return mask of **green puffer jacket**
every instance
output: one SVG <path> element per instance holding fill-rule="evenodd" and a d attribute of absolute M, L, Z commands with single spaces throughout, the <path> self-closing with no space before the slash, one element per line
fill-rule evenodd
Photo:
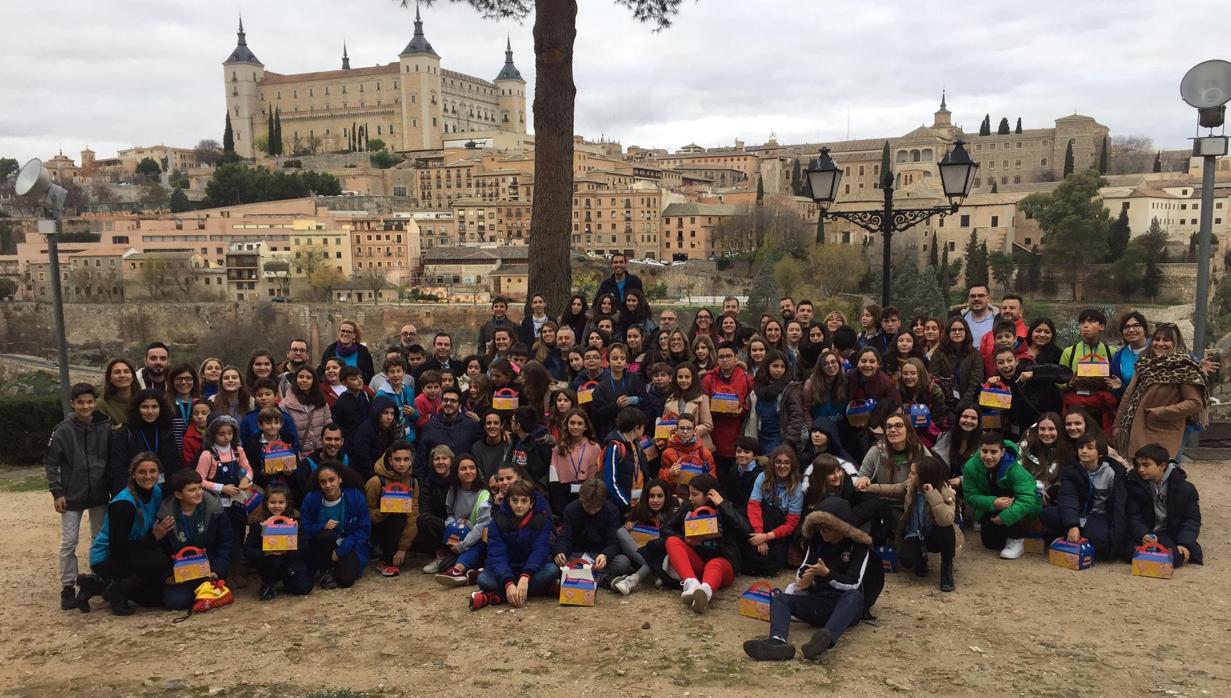
<path fill-rule="evenodd" d="M 1009 526 L 1038 516 L 1043 505 L 1037 492 L 1035 479 L 1018 461 L 1019 447 L 1010 441 L 1004 441 L 1005 452 L 995 470 L 995 486 L 993 487 L 988 468 L 982 462 L 978 450 L 964 464 L 962 486 L 966 501 L 974 508 L 976 517 L 981 520 L 985 515 L 997 513 L 993 502 L 999 496 L 1012 496 L 1014 501 L 1011 506 L 999 512 L 1003 525 Z M 997 491 L 1011 493 L 998 496 Z"/>

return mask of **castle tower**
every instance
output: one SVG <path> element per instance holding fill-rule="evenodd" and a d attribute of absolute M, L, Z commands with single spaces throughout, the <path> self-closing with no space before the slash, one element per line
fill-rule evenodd
<path fill-rule="evenodd" d="M 502 131 L 523 134 L 527 133 L 526 114 L 526 82 L 514 64 L 511 40 L 507 40 L 504 66 L 494 81 L 499 91 L 499 117 L 497 128 Z"/>
<path fill-rule="evenodd" d="M 437 149 L 442 146 L 442 81 L 440 73 L 441 58 L 426 39 L 418 7 L 416 7 L 414 36 L 399 55 L 399 63 L 401 99 L 401 151 L 414 150 Z"/>
<path fill-rule="evenodd" d="M 342 70 L 350 70 L 350 63 L 345 41 L 344 41 L 342 61 Z"/>
<path fill-rule="evenodd" d="M 947 108 L 945 91 L 942 89 L 942 98 L 939 110 L 934 113 L 934 119 L 933 128 L 939 128 L 952 126 L 951 113 Z"/>
<path fill-rule="evenodd" d="M 232 128 L 236 153 L 242 157 L 252 158 L 258 155 L 254 146 L 256 138 L 267 135 L 267 120 L 260 98 L 260 86 L 264 76 L 263 65 L 248 47 L 241 17 L 237 34 L 237 46 L 223 64 L 227 112 Z"/>

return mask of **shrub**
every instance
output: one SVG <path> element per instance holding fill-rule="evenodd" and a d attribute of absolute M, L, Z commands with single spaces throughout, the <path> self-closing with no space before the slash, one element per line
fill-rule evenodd
<path fill-rule="evenodd" d="M 2 460 L 8 465 L 32 465 L 42 463 L 46 455 L 47 446 L 52 430 L 64 418 L 58 391 L 52 394 L 26 395 L 0 399 L 0 423 L 6 426 L 7 441 Z"/>

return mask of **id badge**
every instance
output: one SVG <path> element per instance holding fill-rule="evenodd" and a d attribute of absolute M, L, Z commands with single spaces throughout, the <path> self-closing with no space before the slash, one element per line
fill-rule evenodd
<path fill-rule="evenodd" d="M 1080 389 L 1076 391 L 1076 395 L 1083 397 L 1088 397 L 1092 394 L 1090 390 L 1084 389 Z"/>
<path fill-rule="evenodd" d="M 957 399 L 960 400 L 961 398 L 961 394 L 959 390 L 955 388 L 951 391 L 953 399 Z"/>
<path fill-rule="evenodd" d="M 1084 528 L 1086 525 L 1088 516 L 1080 516 L 1079 519 L 1079 527 Z"/>

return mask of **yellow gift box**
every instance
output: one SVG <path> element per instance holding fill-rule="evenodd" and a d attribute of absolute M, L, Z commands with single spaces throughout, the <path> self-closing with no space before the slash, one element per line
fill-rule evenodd
<path fill-rule="evenodd" d="M 1110 377 L 1110 364 L 1107 358 L 1095 354 L 1091 354 L 1080 358 L 1077 365 L 1076 377 Z"/>
<path fill-rule="evenodd" d="M 705 540 L 721 536 L 717 513 L 712 507 L 704 506 L 695 509 L 686 516 L 684 522 L 684 534 L 686 538 L 694 540 Z"/>
<path fill-rule="evenodd" d="M 173 576 L 175 583 L 181 583 L 209 577 L 211 573 L 208 557 L 203 549 L 192 546 L 187 546 L 174 555 Z"/>
<path fill-rule="evenodd" d="M 739 600 L 739 615 L 764 621 L 770 621 L 770 607 L 772 595 L 772 587 L 770 583 L 763 581 L 757 581 L 752 584 L 749 589 L 742 593 Z"/>
<path fill-rule="evenodd" d="M 395 482 L 387 485 L 382 491 L 379 509 L 381 513 L 411 513 L 413 504 L 411 491 L 407 485 Z"/>
<path fill-rule="evenodd" d="M 581 606 L 595 606 L 596 583 L 593 576 L 590 565 L 580 560 L 574 560 L 563 568 L 560 588 L 559 601 L 560 605 Z"/>
<path fill-rule="evenodd" d="M 274 516 L 262 522 L 262 551 L 267 552 L 284 552 L 298 550 L 298 523 L 289 517 L 279 516 Z"/>
<path fill-rule="evenodd" d="M 741 413 L 740 401 L 737 395 L 730 393 L 716 393 L 710 397 L 710 407 L 711 413 L 722 414 L 733 414 L 737 415 Z"/>

